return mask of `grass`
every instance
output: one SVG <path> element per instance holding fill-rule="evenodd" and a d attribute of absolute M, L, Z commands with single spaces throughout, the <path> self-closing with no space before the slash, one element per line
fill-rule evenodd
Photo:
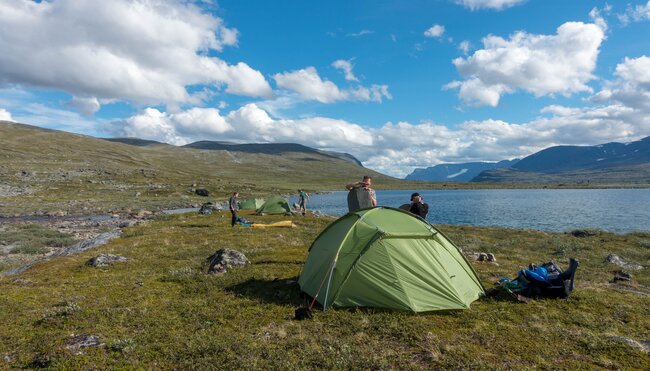
<path fill-rule="evenodd" d="M 49 247 L 61 247 L 70 246 L 77 241 L 72 236 L 53 230 L 47 228 L 37 224 L 24 224 L 8 230 L 0 231 L 0 240 L 4 241 L 9 244 L 15 244 L 16 246 L 10 250 L 10 254 L 28 254 L 33 255 L 46 253 L 50 251 Z"/>
<path fill-rule="evenodd" d="M 486 287 L 500 277 L 512 277 L 529 262 L 540 263 L 554 258 L 564 267 L 571 256 L 581 260 L 574 293 L 568 300 L 536 300 L 524 305 L 505 299 L 484 298 L 474 303 L 468 311 L 414 314 L 366 309 L 316 311 L 313 320 L 293 321 L 293 310 L 302 305 L 295 282 L 312 240 L 333 219 L 325 218 L 294 218 L 296 229 L 231 228 L 226 212 L 209 216 L 189 215 L 167 216 L 126 230 L 122 237 L 92 251 L 57 259 L 36 266 L 17 277 L 0 278 L 0 368 L 46 367 L 60 369 L 97 368 L 173 369 L 243 368 L 266 369 L 333 368 L 475 369 L 492 368 L 610 368 L 649 369 L 649 356 L 613 338 L 619 336 L 640 340 L 650 340 L 650 326 L 647 288 L 650 284 L 648 269 L 633 272 L 635 280 L 626 286 L 608 283 L 617 267 L 604 262 L 609 252 L 648 265 L 650 251 L 645 245 L 650 233 L 619 235 L 601 232 L 584 239 L 565 234 L 463 226 L 440 226 L 441 230 L 466 251 L 494 252 L 500 265 L 473 263 Z M 243 251 L 253 264 L 232 270 L 221 276 L 205 275 L 205 259 L 221 247 Z M 68 350 L 64 344 L 71 334 L 96 334 L 106 346 Z M 130 261 L 105 268 L 86 267 L 83 262 L 103 252 L 127 256 Z M 273 222 L 286 217 L 249 217 L 254 221 Z"/>

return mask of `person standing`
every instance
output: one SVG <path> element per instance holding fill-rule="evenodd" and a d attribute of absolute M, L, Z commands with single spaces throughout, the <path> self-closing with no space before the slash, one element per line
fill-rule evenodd
<path fill-rule="evenodd" d="M 345 186 L 348 191 L 350 191 L 348 195 L 348 207 L 350 212 L 360 209 L 377 206 L 377 199 L 375 190 L 371 188 L 372 184 L 372 177 L 367 175 L 363 177 L 362 181 L 348 184 Z M 358 190 L 364 191 L 360 194 L 354 191 Z"/>
<path fill-rule="evenodd" d="M 231 222 L 231 226 L 234 227 L 238 218 L 237 211 L 238 213 L 238 193 L 236 190 L 231 197 L 229 201 L 229 209 L 231 213 L 232 217 Z"/>
<path fill-rule="evenodd" d="M 306 214 L 306 204 L 308 197 L 309 199 L 309 194 L 300 189 L 298 190 L 299 194 L 299 211 L 301 211 L 302 215 L 305 216 Z"/>
<path fill-rule="evenodd" d="M 429 206 L 424 200 L 418 192 L 411 194 L 411 204 L 409 210 L 413 214 L 417 215 L 426 220 L 429 210 Z"/>

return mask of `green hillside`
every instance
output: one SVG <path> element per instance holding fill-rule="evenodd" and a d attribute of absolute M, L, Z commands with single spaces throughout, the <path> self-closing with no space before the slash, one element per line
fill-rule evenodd
<path fill-rule="evenodd" d="M 163 145 L 132 145 L 8 122 L 0 122 L 0 193 L 0 215 L 31 214 L 56 211 L 93 213 L 104 211 L 108 208 L 150 208 L 184 206 L 209 199 L 224 199 L 235 190 L 239 190 L 243 197 L 273 194 L 294 193 L 297 188 L 312 190 L 336 190 L 366 174 L 372 175 L 378 188 L 397 188 L 408 187 L 409 183 L 377 173 L 326 153 L 312 152 L 283 152 L 270 154 L 220 150 L 204 150 Z M 209 198 L 195 196 L 192 189 L 197 187 L 207 188 L 211 193 Z"/>

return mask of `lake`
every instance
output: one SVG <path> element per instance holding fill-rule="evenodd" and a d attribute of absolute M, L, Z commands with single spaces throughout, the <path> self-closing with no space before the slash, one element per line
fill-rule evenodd
<path fill-rule="evenodd" d="M 650 189 L 526 189 L 500 190 L 418 190 L 430 207 L 428 219 L 432 224 L 448 224 L 523 228 L 550 231 L 566 231 L 582 228 L 594 228 L 619 233 L 625 233 L 633 231 L 650 231 Z M 347 212 L 346 191 L 323 194 L 313 194 L 308 202 L 308 209 L 317 210 L 329 215 L 340 216 Z M 403 204 L 409 202 L 412 191 L 402 190 L 377 190 L 377 197 L 379 206 L 398 207 Z M 295 197 L 289 201 L 297 202 Z"/>

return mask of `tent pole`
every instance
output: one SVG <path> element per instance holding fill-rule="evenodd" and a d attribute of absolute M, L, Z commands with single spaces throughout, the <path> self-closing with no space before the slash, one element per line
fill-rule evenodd
<path fill-rule="evenodd" d="M 328 295 L 331 283 L 331 280 L 333 275 L 333 271 L 335 267 L 338 255 L 337 255 L 333 262 L 332 267 L 330 271 L 330 275 L 328 281 L 325 298 L 324 300 L 323 311 L 325 312 L 327 309 L 327 303 Z"/>

